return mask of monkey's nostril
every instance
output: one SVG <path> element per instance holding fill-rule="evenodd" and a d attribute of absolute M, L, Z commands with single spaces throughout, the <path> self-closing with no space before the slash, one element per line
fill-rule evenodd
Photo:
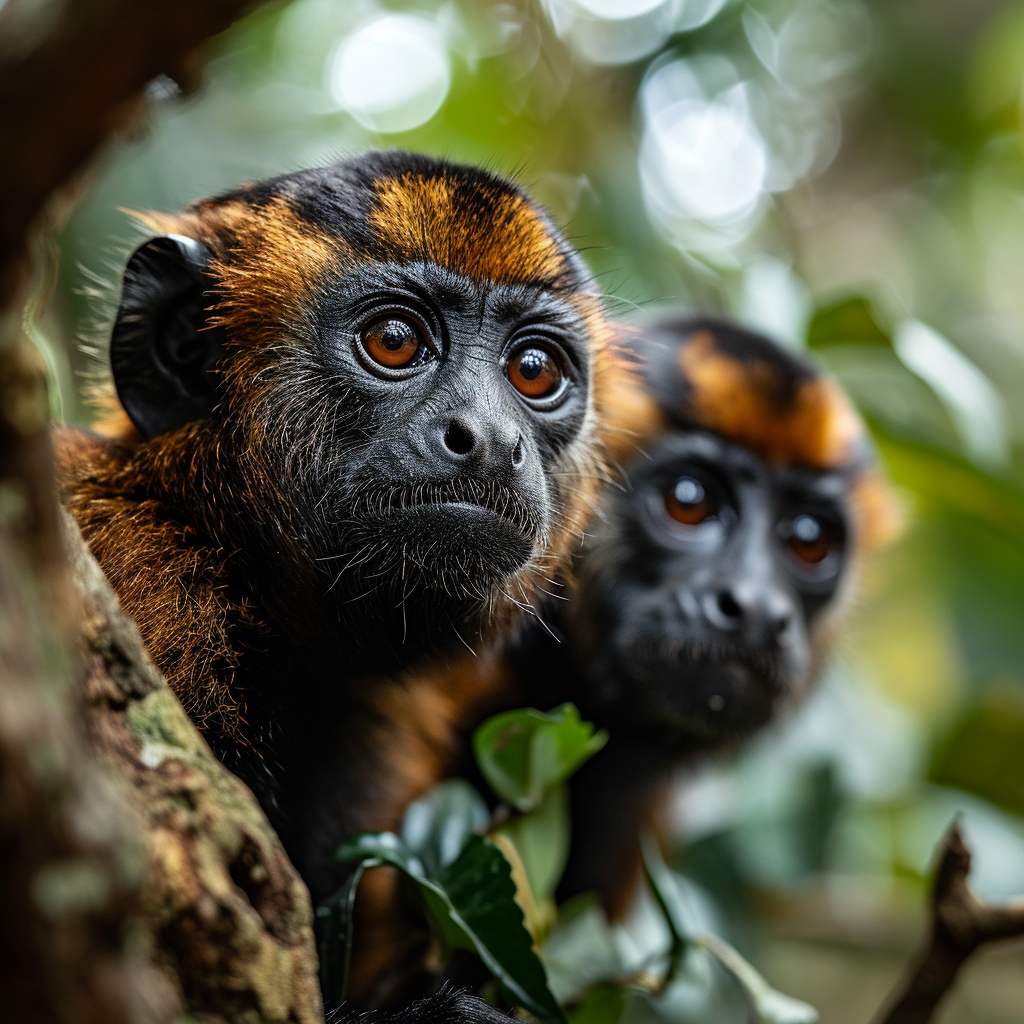
<path fill-rule="evenodd" d="M 456 421 L 452 420 L 449 424 L 444 435 L 444 444 L 451 453 L 461 456 L 469 454 L 474 449 L 474 437 Z"/>
<path fill-rule="evenodd" d="M 525 454 L 522 436 L 520 435 L 512 452 L 511 459 L 513 468 L 519 468 L 522 464 L 525 458 Z"/>
<path fill-rule="evenodd" d="M 725 617 L 732 620 L 739 620 L 742 616 L 742 609 L 732 594 L 728 591 L 722 591 L 717 596 L 717 600 L 718 608 Z"/>

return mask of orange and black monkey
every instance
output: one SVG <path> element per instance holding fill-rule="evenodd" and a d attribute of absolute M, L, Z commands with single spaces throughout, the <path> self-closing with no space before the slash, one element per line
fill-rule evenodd
<path fill-rule="evenodd" d="M 65 501 L 156 661 L 219 757 L 254 790 L 317 902 L 341 882 L 331 852 L 351 832 L 395 828 L 406 804 L 445 774 L 457 729 L 490 684 L 477 672 L 457 686 L 449 667 L 467 647 L 483 648 L 511 630 L 547 580 L 564 573 L 602 470 L 600 428 L 618 366 L 599 294 L 580 259 L 542 211 L 514 185 L 489 173 L 405 153 L 378 152 L 319 169 L 289 174 L 196 203 L 179 214 L 142 217 L 159 236 L 139 247 L 128 262 L 109 352 L 118 401 L 95 435 L 61 431 L 57 446 Z"/>
<path fill-rule="evenodd" d="M 798 701 L 813 683 L 848 605 L 860 557 L 891 535 L 895 522 L 891 496 L 875 463 L 863 423 L 839 389 L 806 360 L 726 320 L 676 314 L 655 321 L 633 340 L 649 408 L 637 402 L 633 424 L 641 450 L 621 465 L 626 485 L 606 492 L 573 567 L 577 583 L 568 603 L 543 609 L 549 629 L 528 625 L 509 656 L 516 681 L 509 703 L 549 707 L 569 699 L 611 735 L 607 745 L 571 782 L 572 847 L 559 897 L 597 889 L 613 918 L 627 910 L 640 879 L 639 834 L 657 824 L 674 768 L 734 746 Z"/>

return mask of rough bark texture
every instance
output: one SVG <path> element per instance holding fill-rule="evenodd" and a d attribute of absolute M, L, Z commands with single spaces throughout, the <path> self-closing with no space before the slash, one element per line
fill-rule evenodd
<path fill-rule="evenodd" d="M 932 1019 L 946 993 L 952 988 L 960 969 L 979 947 L 990 942 L 1024 936 L 1024 900 L 1005 905 L 986 904 L 977 898 L 967 883 L 972 857 L 958 824 L 954 823 L 947 834 L 941 848 L 934 882 L 929 930 L 922 947 L 884 1008 L 875 1019 L 875 1024 L 925 1024 Z"/>
<path fill-rule="evenodd" d="M 322 1020 L 310 901 L 307 891 L 250 791 L 217 761 L 144 651 L 134 623 L 120 610 L 116 598 L 71 521 L 67 520 L 74 580 L 83 590 L 86 717 L 89 736 L 100 760 L 116 778 L 127 783 L 127 797 L 144 839 L 148 869 L 140 893 L 140 913 L 154 939 L 153 958 L 178 989 L 188 1010 L 233 1022 L 284 1021 L 306 1024 Z"/>
<path fill-rule="evenodd" d="M 72 674 L 58 635 L 46 625 L 46 605 L 32 561 L 18 542 L 25 507 L 8 484 L 0 482 L 0 1018 L 21 1024 L 162 1024 L 178 1017 L 178 999 L 136 946 L 133 924 L 144 862 L 116 792 L 90 753 L 81 726 L 80 706 L 68 682 Z"/>
<path fill-rule="evenodd" d="M 68 574 L 52 472 L 45 382 L 41 361 L 21 329 L 21 303 L 30 274 L 27 255 L 32 232 L 47 222 L 97 150 L 113 134 L 141 123 L 142 91 L 161 72 L 188 88 L 196 81 L 198 45 L 230 24 L 253 0 L 10 0 L 0 7 L 0 411 L 0 1018 L 24 1024 L 166 1024 L 186 1011 L 207 1022 L 318 1021 L 320 1013 L 308 896 L 250 793 L 216 762 L 151 664 L 77 533 L 68 533 L 75 578 Z"/>

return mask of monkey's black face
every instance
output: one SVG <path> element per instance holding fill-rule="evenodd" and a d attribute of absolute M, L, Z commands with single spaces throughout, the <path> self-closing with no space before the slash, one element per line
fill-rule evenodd
<path fill-rule="evenodd" d="M 769 720 L 780 701 L 804 688 L 812 666 L 812 629 L 835 596 L 843 578 L 849 518 L 845 500 L 849 482 L 840 475 L 766 464 L 746 449 L 707 433 L 672 433 L 628 468 L 631 488 L 613 499 L 586 560 L 597 629 L 592 640 L 599 681 L 596 699 L 618 718 L 667 727 L 682 739 L 714 742 L 749 733 Z"/>
<path fill-rule="evenodd" d="M 434 264 L 366 265 L 343 280 L 321 315 L 316 346 L 329 390 L 323 413 L 330 421 L 333 454 L 329 464 L 310 464 L 324 521 L 332 527 L 318 546 L 320 559 L 337 559 L 337 571 L 356 563 L 363 591 L 378 577 L 402 588 L 401 598 L 424 588 L 461 598 L 487 598 L 492 587 L 522 568 L 542 551 L 560 499 L 553 472 L 563 451 L 579 434 L 587 409 L 588 362 L 585 327 L 572 307 L 550 290 L 520 285 L 482 284 Z"/>

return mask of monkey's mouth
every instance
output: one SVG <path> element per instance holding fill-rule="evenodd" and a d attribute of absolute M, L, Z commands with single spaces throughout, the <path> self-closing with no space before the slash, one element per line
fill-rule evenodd
<path fill-rule="evenodd" d="M 619 658 L 620 670 L 636 684 L 630 691 L 641 707 L 637 711 L 683 733 L 711 740 L 730 735 L 746 735 L 769 721 L 778 703 L 792 688 L 791 674 L 780 652 L 750 650 L 727 644 L 661 640 L 655 643 L 637 644 L 627 655 Z"/>
<path fill-rule="evenodd" d="M 516 491 L 496 482 L 478 480 L 468 477 L 456 477 L 441 481 L 427 481 L 384 489 L 366 497 L 368 510 L 373 515 L 388 517 L 410 512 L 433 510 L 468 515 L 470 519 L 478 519 L 481 511 L 499 519 L 523 536 L 532 540 L 541 532 L 542 524 L 538 512 Z"/>

